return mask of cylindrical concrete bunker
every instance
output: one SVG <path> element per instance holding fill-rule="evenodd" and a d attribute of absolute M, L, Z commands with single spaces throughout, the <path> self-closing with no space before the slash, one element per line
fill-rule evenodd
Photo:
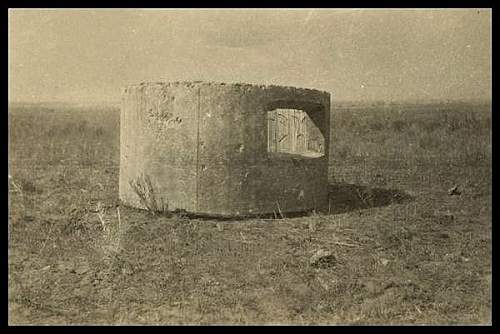
<path fill-rule="evenodd" d="M 128 86 L 123 93 L 121 115 L 119 197 L 124 204 L 139 208 L 147 208 L 146 201 L 151 200 L 168 205 L 168 210 L 180 210 L 203 215 L 228 216 L 241 216 L 259 214 L 298 212 L 323 208 L 328 202 L 328 168 L 330 129 L 330 94 L 315 90 L 290 87 L 196 82 L 175 83 L 145 83 Z M 149 199 L 139 193 L 137 185 L 141 183 L 147 184 L 140 189 L 148 189 Z"/>

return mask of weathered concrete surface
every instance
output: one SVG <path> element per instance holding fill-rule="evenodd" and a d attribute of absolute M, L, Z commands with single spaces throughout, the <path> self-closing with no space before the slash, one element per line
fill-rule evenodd
<path fill-rule="evenodd" d="M 194 213 L 210 215 L 235 216 L 277 212 L 279 208 L 283 213 L 302 211 L 323 207 L 327 204 L 330 113 L 330 94 L 314 90 L 289 87 L 196 82 L 188 83 L 148 83 L 129 86 L 124 92 L 122 101 L 121 124 L 120 198 L 124 203 L 135 207 L 144 208 L 139 199 L 128 183 L 144 174 L 150 178 L 156 193 L 168 203 L 171 210 L 179 209 Z M 267 149 L 267 112 L 277 108 L 291 108 L 305 110 L 325 138 L 325 155 L 319 158 L 309 158 L 283 154 L 269 153 Z"/>

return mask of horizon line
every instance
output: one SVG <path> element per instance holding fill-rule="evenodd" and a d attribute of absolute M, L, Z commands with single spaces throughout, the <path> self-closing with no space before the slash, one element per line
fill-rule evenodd
<path fill-rule="evenodd" d="M 332 104 L 339 103 L 348 103 L 352 102 L 363 103 L 436 103 L 463 103 L 472 102 L 491 103 L 493 98 L 470 98 L 456 99 L 440 98 L 420 99 L 414 98 L 416 99 L 396 99 L 398 100 L 372 99 L 367 100 L 359 99 L 332 99 Z M 113 105 L 120 104 L 121 100 L 107 100 L 85 101 L 51 100 L 32 101 L 22 100 L 14 100 L 8 101 L 8 105 L 15 104 L 59 104 L 82 105 L 90 105 L 101 104 Z"/>

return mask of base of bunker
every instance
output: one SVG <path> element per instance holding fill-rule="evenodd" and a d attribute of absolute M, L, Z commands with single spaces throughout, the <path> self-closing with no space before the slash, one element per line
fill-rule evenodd
<path fill-rule="evenodd" d="M 168 218 L 173 217 L 201 220 L 219 220 L 223 221 L 240 220 L 263 219 L 269 220 L 270 219 L 277 220 L 289 218 L 295 218 L 311 216 L 317 213 L 326 213 L 327 209 L 319 210 L 314 210 L 298 211 L 283 213 L 275 212 L 256 214 L 234 215 L 199 213 L 191 212 L 184 210 L 176 210 L 160 212 L 152 212 L 146 209 L 137 208 L 127 204 L 122 203 L 121 206 L 125 207 L 129 210 L 140 212 L 147 212 L 153 216 L 166 217 Z"/>

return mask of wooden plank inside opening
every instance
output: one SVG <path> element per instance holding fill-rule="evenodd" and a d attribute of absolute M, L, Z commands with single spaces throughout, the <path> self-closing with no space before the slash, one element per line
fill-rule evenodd
<path fill-rule="evenodd" d="M 276 109 L 268 112 L 268 141 L 267 146 L 269 152 L 279 152 L 286 153 L 307 155 L 312 152 L 318 153 L 322 153 L 323 147 L 322 143 L 324 139 L 322 138 L 321 133 L 315 126 L 307 113 L 301 110 L 293 109 Z"/>

